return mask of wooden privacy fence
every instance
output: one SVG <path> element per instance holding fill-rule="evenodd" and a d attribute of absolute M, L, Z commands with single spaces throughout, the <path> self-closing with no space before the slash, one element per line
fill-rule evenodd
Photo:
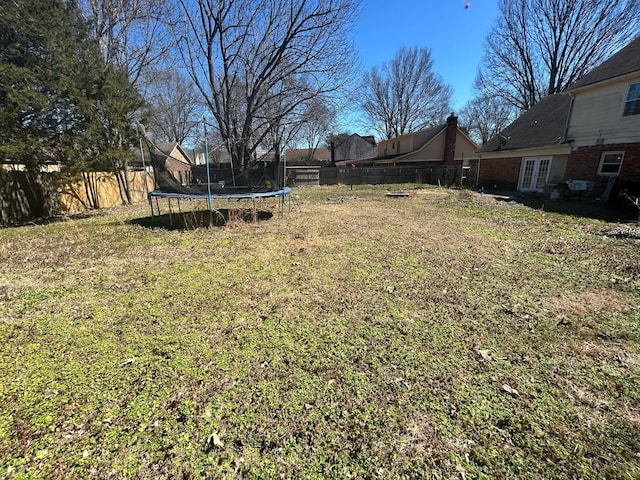
<path fill-rule="evenodd" d="M 120 181 L 115 174 L 106 172 L 84 172 L 81 179 L 72 183 L 57 187 L 55 173 L 43 172 L 35 173 L 19 170 L 0 170 L 0 225 L 7 225 L 23 223 L 34 219 L 51 217 L 56 214 L 74 214 L 90 209 L 113 207 L 127 203 L 127 197 L 121 176 Z M 127 172 L 126 183 L 128 187 L 130 201 L 133 203 L 147 200 L 146 192 L 154 189 L 153 174 L 140 171 Z"/>
<path fill-rule="evenodd" d="M 320 174 L 322 167 L 318 166 L 287 166 L 285 175 L 286 181 L 286 186 L 294 187 L 311 186 L 320 186 Z"/>
<path fill-rule="evenodd" d="M 459 185 L 472 187 L 476 185 L 477 175 L 477 166 L 473 165 L 468 167 L 458 166 L 410 167 L 384 166 L 373 167 L 357 166 L 352 170 L 348 167 L 324 167 L 320 169 L 319 183 L 323 185 L 340 184 L 386 184 L 409 183 L 423 183 L 446 186 Z"/>
<path fill-rule="evenodd" d="M 81 212 L 88 209 L 107 208 L 125 204 L 127 202 L 122 183 L 115 174 L 108 172 L 84 172 L 82 180 L 64 186 L 59 189 L 59 197 L 62 212 L 71 214 Z M 128 171 L 127 179 L 130 201 L 134 203 L 147 201 L 147 192 L 154 189 L 153 173 L 138 171 Z"/>
<path fill-rule="evenodd" d="M 55 173 L 32 173 L 14 170 L 8 171 L 0 170 L 0 225 L 16 224 L 38 218 L 47 218 L 57 213 L 72 214 L 91 209 L 114 207 L 129 202 L 133 203 L 147 201 L 146 192 L 154 189 L 153 173 L 139 171 L 131 171 L 126 173 L 126 181 L 120 176 L 107 172 L 83 172 L 81 180 L 57 188 Z M 346 184 L 380 184 L 423 183 L 446 186 L 459 185 L 472 187 L 476 185 L 477 173 L 477 165 L 466 167 L 459 166 L 449 167 L 442 166 L 432 167 L 369 167 L 357 166 L 353 171 L 347 167 L 297 168 L 287 169 L 287 185 L 292 186 Z M 212 182 L 225 173 L 221 170 L 212 176 Z M 123 191 L 128 188 L 128 195 Z"/>

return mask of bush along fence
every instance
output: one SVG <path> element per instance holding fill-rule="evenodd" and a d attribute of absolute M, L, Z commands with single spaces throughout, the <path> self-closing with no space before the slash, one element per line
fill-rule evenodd
<path fill-rule="evenodd" d="M 458 186 L 475 187 L 477 178 L 477 166 L 473 165 L 468 167 L 458 166 L 410 167 L 402 167 L 388 166 L 384 167 L 358 166 L 354 169 L 347 167 L 322 167 L 319 172 L 319 185 L 344 184 L 354 185 L 365 184 L 387 184 L 410 183 L 422 183 L 446 186 Z"/>
<path fill-rule="evenodd" d="M 47 218 L 52 216 L 59 210 L 60 206 L 53 175 L 45 172 L 13 171 L 0 170 L 0 225 L 6 225 L 22 223 L 37 218 Z"/>

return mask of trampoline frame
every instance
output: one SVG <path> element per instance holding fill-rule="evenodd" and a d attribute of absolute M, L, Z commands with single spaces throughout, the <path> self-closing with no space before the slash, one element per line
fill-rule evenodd
<path fill-rule="evenodd" d="M 161 190 L 153 190 L 147 194 L 151 212 L 151 217 L 155 219 L 156 213 L 158 217 L 162 216 L 159 199 L 164 198 L 168 200 L 169 220 L 172 225 L 172 216 L 171 199 L 177 200 L 178 206 L 178 211 L 181 211 L 180 206 L 180 200 L 206 200 L 210 212 L 218 210 L 213 207 L 212 200 L 239 200 L 248 199 L 252 200 L 252 210 L 254 222 L 257 220 L 257 214 L 256 199 L 279 197 L 280 216 L 284 216 L 285 198 L 289 197 L 289 211 L 291 208 L 291 188 L 286 187 L 279 190 L 265 191 L 253 191 L 230 193 L 193 193 L 189 194 L 185 193 L 168 192 Z M 156 203 L 156 211 L 154 211 L 153 199 Z"/>

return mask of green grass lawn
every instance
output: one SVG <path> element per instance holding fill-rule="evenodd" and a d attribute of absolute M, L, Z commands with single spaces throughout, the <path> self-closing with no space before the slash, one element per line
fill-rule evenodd
<path fill-rule="evenodd" d="M 600 221 L 550 213 L 465 192 L 403 186 L 412 196 L 390 199 L 382 186 L 297 189 L 298 208 L 255 223 L 230 219 L 226 226 L 183 230 L 148 227 L 149 207 L 142 205 L 101 212 L 83 219 L 0 230 L 0 478 L 383 478 L 638 479 L 640 470 L 640 242 L 605 234 L 615 226 Z M 271 212 L 277 202 L 264 202 L 260 209 Z"/>

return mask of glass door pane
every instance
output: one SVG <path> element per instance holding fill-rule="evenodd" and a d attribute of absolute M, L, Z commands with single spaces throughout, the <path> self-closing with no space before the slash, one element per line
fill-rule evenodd
<path fill-rule="evenodd" d="M 535 188 L 538 189 L 544 189 L 547 179 L 549 171 L 550 165 L 550 159 L 546 158 L 544 159 L 539 159 L 537 163 L 538 163 L 537 168 L 537 176 Z"/>
<path fill-rule="evenodd" d="M 526 159 L 523 168 L 524 168 L 521 186 L 521 190 L 530 190 L 532 187 L 532 182 L 534 175 L 535 159 Z"/>
<path fill-rule="evenodd" d="M 531 157 L 527 158 L 523 158 L 520 179 L 519 190 L 524 191 L 540 191 L 544 189 L 549 175 L 552 159 L 549 157 Z"/>

